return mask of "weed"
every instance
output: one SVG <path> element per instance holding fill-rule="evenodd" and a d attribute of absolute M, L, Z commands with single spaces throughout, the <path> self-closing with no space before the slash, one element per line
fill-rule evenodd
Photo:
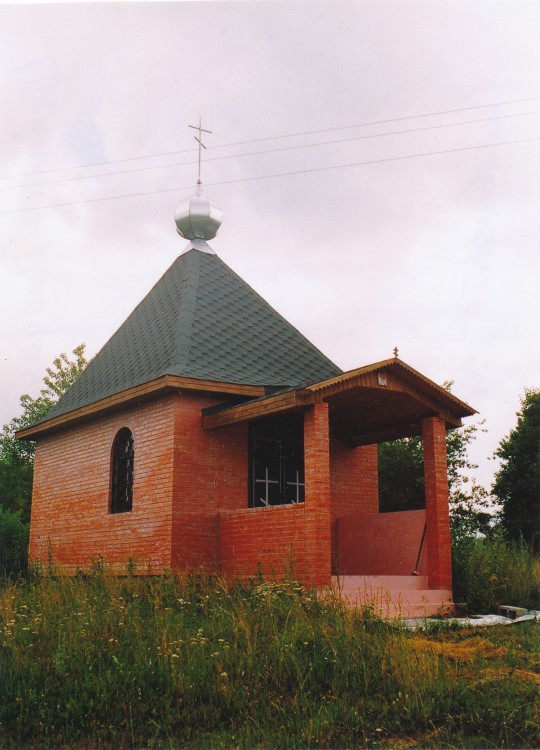
<path fill-rule="evenodd" d="M 277 584 L 260 578 L 248 584 L 227 585 L 220 579 L 206 576 L 112 577 L 98 563 L 87 575 L 61 579 L 36 574 L 26 581 L 7 582 L 0 592 L 0 748 L 122 748 L 382 747 L 537 747 L 539 623 L 532 622 L 506 629 L 428 631 L 420 635 L 381 621 L 370 612 L 345 607 L 337 597 L 319 598 L 292 581 Z"/>

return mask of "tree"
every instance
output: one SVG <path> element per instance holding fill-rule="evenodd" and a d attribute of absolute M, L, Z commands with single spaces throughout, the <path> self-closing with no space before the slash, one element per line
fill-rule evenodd
<path fill-rule="evenodd" d="M 471 534 L 487 531 L 493 517 L 489 511 L 490 501 L 487 491 L 468 476 L 478 466 L 470 461 L 468 454 L 469 445 L 474 441 L 479 430 L 483 430 L 483 421 L 480 422 L 447 432 L 446 439 L 446 447 L 448 474 L 450 513 L 453 532 Z M 424 507 L 425 498 L 422 439 L 418 436 L 380 444 L 378 452 L 379 468 L 379 488 L 380 510 L 384 512 L 420 509 Z M 450 391 L 453 383 L 448 381 L 443 386 Z"/>
<path fill-rule="evenodd" d="M 44 385 L 36 399 L 27 394 L 21 395 L 20 400 L 22 414 L 5 425 L 0 435 L 0 507 L 11 513 L 20 513 L 22 520 L 28 522 L 32 489 L 32 483 L 35 443 L 31 441 L 19 441 L 14 438 L 16 432 L 44 418 L 60 397 L 71 385 L 88 364 L 85 355 L 85 345 L 81 344 L 73 350 L 74 360 L 63 353 L 53 361 L 52 366 L 47 368 L 43 381 Z"/>
<path fill-rule="evenodd" d="M 379 444 L 378 449 L 379 484 L 379 507 L 381 512 L 416 510 L 424 507 L 425 500 L 422 441 L 420 437 L 410 437 Z"/>
<path fill-rule="evenodd" d="M 516 427 L 500 443 L 495 456 L 501 459 L 501 466 L 496 475 L 492 491 L 502 505 L 501 521 L 511 539 L 518 541 L 522 538 L 535 552 L 540 552 L 540 390 L 527 390 L 521 400 L 521 410 L 516 414 L 518 418 Z"/>

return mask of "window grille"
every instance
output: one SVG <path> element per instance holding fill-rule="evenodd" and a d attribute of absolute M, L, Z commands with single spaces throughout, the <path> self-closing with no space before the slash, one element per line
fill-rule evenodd
<path fill-rule="evenodd" d="M 131 431 L 127 428 L 123 428 L 117 433 L 114 444 L 112 458 L 111 495 L 110 513 L 119 513 L 130 512 L 132 508 L 133 482 L 134 450 L 134 443 Z"/>
<path fill-rule="evenodd" d="M 304 502 L 305 496 L 303 424 L 303 416 L 287 415 L 257 421 L 250 424 L 249 437 L 249 464 L 250 468 L 249 487 L 249 507 L 261 507 Z"/>

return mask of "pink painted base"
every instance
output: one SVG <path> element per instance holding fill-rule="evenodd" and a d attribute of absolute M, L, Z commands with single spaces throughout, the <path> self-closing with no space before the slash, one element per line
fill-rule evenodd
<path fill-rule="evenodd" d="M 454 613 L 453 595 L 451 590 L 443 589 L 429 589 L 427 576 L 408 576 L 374 575 L 372 576 L 332 576 L 332 590 L 350 605 L 357 607 L 372 607 L 376 615 L 384 619 L 417 618 Z"/>
<path fill-rule="evenodd" d="M 336 519 L 337 545 L 337 572 L 341 576 L 410 576 L 418 563 L 418 572 L 422 575 L 427 575 L 429 571 L 426 545 L 423 545 L 419 561 L 418 556 L 420 551 L 426 515 L 425 510 L 367 514 L 359 516 L 343 517 Z"/>

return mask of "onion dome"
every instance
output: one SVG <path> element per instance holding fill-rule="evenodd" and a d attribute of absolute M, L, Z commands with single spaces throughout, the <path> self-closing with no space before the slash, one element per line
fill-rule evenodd
<path fill-rule="evenodd" d="M 197 240 L 209 240 L 215 237 L 222 222 L 222 211 L 210 201 L 199 186 L 196 194 L 185 201 L 182 201 L 176 208 L 174 215 L 178 233 L 184 238 L 192 241 Z"/>

